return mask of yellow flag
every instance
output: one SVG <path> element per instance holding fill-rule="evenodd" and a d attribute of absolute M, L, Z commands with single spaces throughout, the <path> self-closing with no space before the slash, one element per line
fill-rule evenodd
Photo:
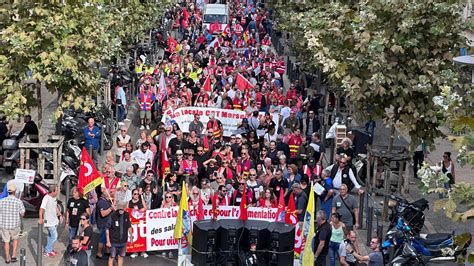
<path fill-rule="evenodd" d="M 190 230 L 190 218 L 188 208 L 188 203 L 187 190 L 185 182 L 183 181 L 181 198 L 180 201 L 179 208 L 173 235 L 175 239 L 180 239 L 184 236 L 187 236 Z"/>
<path fill-rule="evenodd" d="M 314 217 L 314 200 L 313 184 L 311 184 L 310 193 L 305 215 L 304 219 L 303 230 L 301 231 L 302 237 L 305 237 L 305 245 L 303 250 L 302 265 L 314 265 L 314 251 L 312 245 L 315 230 L 314 227 L 315 218 Z"/>

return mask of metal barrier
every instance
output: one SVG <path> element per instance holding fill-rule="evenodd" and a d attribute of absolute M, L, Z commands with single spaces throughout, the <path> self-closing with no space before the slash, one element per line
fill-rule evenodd
<path fill-rule="evenodd" d="M 381 239 L 383 239 L 383 233 L 382 214 L 382 209 L 379 207 L 377 207 L 377 203 L 370 193 L 365 193 L 365 200 L 361 196 L 360 202 L 365 201 L 366 205 L 365 206 L 366 210 L 365 211 L 366 221 L 367 239 L 366 237 L 367 242 L 366 245 L 370 247 L 370 242 L 373 236 L 374 231 L 375 235 Z M 359 214 L 359 217 L 363 216 L 363 211 L 361 210 Z M 364 208 L 362 203 L 358 208 Z M 374 217 L 375 219 L 375 229 L 374 226 Z M 361 223 L 362 226 L 362 222 Z"/>

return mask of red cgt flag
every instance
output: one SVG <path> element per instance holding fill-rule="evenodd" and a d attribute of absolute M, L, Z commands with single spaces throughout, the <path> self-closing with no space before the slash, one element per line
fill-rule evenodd
<path fill-rule="evenodd" d="M 254 88 L 253 87 L 253 85 L 243 76 L 239 73 L 238 72 L 236 79 L 236 84 L 239 90 L 242 91 L 243 91 Z"/>
<path fill-rule="evenodd" d="M 248 215 L 247 208 L 248 210 L 247 199 L 248 195 L 247 194 L 246 185 L 245 183 L 242 195 L 242 198 L 240 204 L 240 210 L 239 219 L 244 221 L 248 220 Z"/>
<path fill-rule="evenodd" d="M 212 92 L 211 84 L 210 75 L 208 75 L 203 85 L 203 89 L 204 88 L 206 92 Z"/>
<path fill-rule="evenodd" d="M 211 219 L 213 220 L 217 220 L 218 212 L 218 194 L 216 193 L 214 193 L 214 195 L 212 199 L 212 208 L 211 213 L 212 211 L 212 215 Z"/>
<path fill-rule="evenodd" d="M 82 151 L 81 160 L 79 169 L 78 188 L 84 195 L 89 192 L 95 188 L 103 183 L 103 178 L 97 170 L 86 149 L 83 146 Z"/>
<path fill-rule="evenodd" d="M 198 220 L 202 220 L 204 219 L 204 215 L 203 202 L 202 198 L 199 194 L 199 198 L 196 214 L 196 219 Z"/>
<path fill-rule="evenodd" d="M 230 26 L 231 25 L 227 24 L 222 33 L 223 36 L 225 37 L 229 37 L 231 35 L 231 31 Z"/>
<path fill-rule="evenodd" d="M 165 140 L 165 136 L 163 134 L 162 138 L 161 147 L 162 147 L 161 156 L 161 160 L 162 178 L 162 187 L 164 187 L 165 179 L 166 175 L 170 172 L 170 166 L 166 150 Z"/>
<path fill-rule="evenodd" d="M 285 218 L 285 223 L 290 224 L 296 224 L 298 221 L 296 214 L 296 210 L 293 193 L 291 193 L 290 196 L 286 213 Z"/>
<path fill-rule="evenodd" d="M 279 222 L 284 222 L 285 220 L 286 213 L 285 208 L 284 192 L 280 191 L 278 207 L 276 217 L 276 221 Z"/>
<path fill-rule="evenodd" d="M 215 23 L 210 24 L 209 28 L 210 34 L 212 34 L 216 31 L 220 31 L 221 30 L 221 26 L 218 22 L 218 21 L 213 22 Z"/>
<path fill-rule="evenodd" d="M 173 38 L 172 37 L 168 37 L 168 52 L 173 53 L 177 52 L 176 51 L 177 45 L 178 45 L 177 41 Z"/>

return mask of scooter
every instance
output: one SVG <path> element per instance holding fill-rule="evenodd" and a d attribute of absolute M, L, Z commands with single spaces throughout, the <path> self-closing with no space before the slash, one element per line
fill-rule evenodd
<path fill-rule="evenodd" d="M 39 211 L 42 201 L 44 197 L 49 191 L 49 187 L 44 181 L 42 177 L 38 174 L 34 177 L 34 182 L 31 188 L 27 192 L 25 196 L 21 198 L 25 208 L 25 217 L 30 218 L 37 218 L 39 215 Z M 57 200 L 57 205 L 61 213 L 64 213 L 64 207 L 61 201 Z"/>
<path fill-rule="evenodd" d="M 468 241 L 463 246 L 459 246 L 454 243 L 454 234 L 436 234 L 429 238 L 416 237 L 411 234 L 411 228 L 406 223 L 401 227 L 404 238 L 404 242 L 400 249 L 401 250 L 401 254 L 397 256 L 391 261 L 390 265 L 398 266 L 407 265 L 422 265 L 436 263 L 456 262 L 459 255 L 466 255 L 468 249 L 472 240 L 472 236 L 470 233 Z"/>
<path fill-rule="evenodd" d="M 18 167 L 20 156 L 20 151 L 18 147 L 19 142 L 20 141 L 15 138 L 19 135 L 20 131 L 18 131 L 11 135 L 10 138 L 3 140 L 2 144 L 3 156 L 4 159 L 3 164 L 4 168 L 5 166 L 5 170 L 8 174 L 12 174 L 17 167 Z"/>

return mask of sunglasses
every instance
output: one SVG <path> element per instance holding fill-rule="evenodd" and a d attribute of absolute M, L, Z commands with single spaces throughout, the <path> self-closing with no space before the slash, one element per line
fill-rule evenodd
<path fill-rule="evenodd" d="M 139 195 L 139 193 L 133 193 L 133 195 Z"/>
<path fill-rule="evenodd" d="M 197 152 L 203 152 L 203 150 L 197 150 Z"/>
<path fill-rule="evenodd" d="M 121 132 L 127 132 L 127 130 L 121 130 Z"/>
<path fill-rule="evenodd" d="M 223 193 L 227 193 L 229 191 L 225 190 L 222 190 Z"/>
<path fill-rule="evenodd" d="M 193 195 L 199 195 L 199 193 L 193 193 Z"/>
<path fill-rule="evenodd" d="M 242 186 L 246 183 L 239 183 L 239 187 L 241 184 Z"/>
<path fill-rule="evenodd" d="M 166 196 L 166 198 L 173 198 L 170 196 Z"/>
<path fill-rule="evenodd" d="M 248 176 L 254 177 L 258 175 L 255 174 L 251 174 Z"/>
<path fill-rule="evenodd" d="M 130 187 L 127 185 L 123 185 L 123 187 Z"/>
<path fill-rule="evenodd" d="M 81 217 L 81 220 L 89 220 L 87 218 L 83 217 Z"/>

